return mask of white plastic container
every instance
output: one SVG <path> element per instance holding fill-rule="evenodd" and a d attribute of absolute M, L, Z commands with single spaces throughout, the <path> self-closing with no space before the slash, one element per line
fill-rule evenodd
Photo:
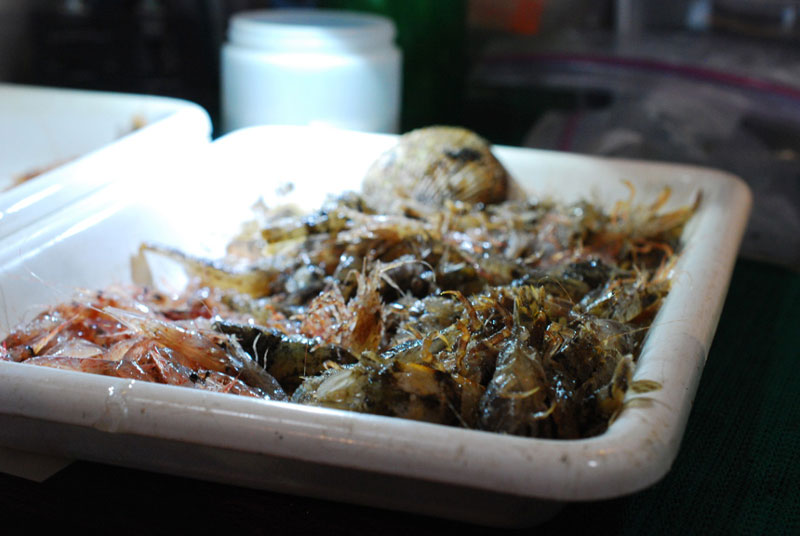
<path fill-rule="evenodd" d="M 629 494 L 653 484 L 666 473 L 675 458 L 720 313 L 749 210 L 750 194 L 743 182 L 727 174 L 695 167 L 625 161 L 498 146 L 494 151 L 525 192 L 567 201 L 588 198 L 609 207 L 630 194 L 622 180 L 634 184 L 640 203 L 656 199 L 665 185 L 673 190 L 665 211 L 690 202 L 699 188 L 704 199 L 685 233 L 686 247 L 675 269 L 674 284 L 649 333 L 633 378 L 657 381 L 663 388 L 641 395 L 629 391 L 626 400 L 644 396 L 643 404 L 630 404 L 602 436 L 566 441 L 517 437 L 386 417 L 291 404 L 0 361 L 0 445 L 46 454 L 105 462 L 283 492 L 418 512 L 471 522 L 509 526 L 530 525 L 551 516 L 566 501 L 598 500 Z M 218 256 L 251 213 L 248 208 L 259 195 L 270 204 L 289 202 L 310 210 L 320 204 L 326 194 L 357 188 L 370 163 L 397 140 L 392 136 L 292 127 L 260 127 L 237 132 L 216 141 L 180 168 L 147 177 L 141 186 L 119 181 L 44 220 L 23 240 L 0 239 L 0 295 L 3 299 L 0 334 L 35 315 L 47 304 L 67 301 L 76 288 L 98 288 L 132 281 L 131 260 L 142 241 L 156 241 L 198 255 Z M 177 285 L 180 278 L 154 270 L 154 281 Z"/>
<path fill-rule="evenodd" d="M 399 120 L 401 84 L 401 53 L 393 43 L 395 28 L 389 19 L 375 15 L 340 11 L 299 9 L 280 9 L 244 12 L 234 15 L 230 21 L 227 44 L 222 49 L 222 104 L 223 126 L 226 131 L 254 125 L 314 125 L 373 132 L 397 132 Z"/>
<path fill-rule="evenodd" d="M 114 181 L 129 180 L 136 182 L 161 169 L 170 161 L 184 161 L 210 141 L 211 123 L 207 113 L 199 105 L 183 100 L 163 97 L 6 84 L 0 84 L 0 237 L 20 231 L 47 215 Z M 15 181 L 22 175 L 41 173 L 17 186 Z"/>

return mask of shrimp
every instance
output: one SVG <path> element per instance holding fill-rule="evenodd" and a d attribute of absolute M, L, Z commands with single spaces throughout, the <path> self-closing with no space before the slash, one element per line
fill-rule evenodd
<path fill-rule="evenodd" d="M 145 381 L 156 381 L 155 377 L 129 361 L 118 361 L 99 358 L 58 356 L 42 356 L 29 358 L 26 362 L 28 364 L 68 370 L 77 371 L 116 377 Z"/>
<path fill-rule="evenodd" d="M 106 347 L 130 337 L 125 328 L 114 318 L 104 313 L 102 308 L 108 306 L 124 307 L 134 309 L 148 310 L 145 306 L 112 292 L 93 292 L 82 291 L 73 300 L 48 308 L 26 324 L 15 329 L 3 341 L 10 361 L 23 361 L 33 357 L 46 354 L 53 348 L 72 340 L 79 339 L 102 347 Z"/>
<path fill-rule="evenodd" d="M 172 360 L 170 354 L 170 349 L 159 345 L 152 340 L 139 340 L 130 345 L 119 343 L 115 346 L 124 346 L 119 349 L 113 348 L 107 352 L 85 357 L 65 355 L 49 355 L 33 357 L 25 362 L 29 364 L 135 380 L 162 383 L 176 386 L 189 387 L 218 392 L 224 392 L 260 398 L 264 397 L 264 392 L 228 374 L 216 371 L 203 371 L 199 373 Z M 111 358 L 114 353 L 123 355 L 117 358 Z M 68 353 L 68 349 L 64 348 L 58 353 Z"/>
<path fill-rule="evenodd" d="M 139 252 L 153 252 L 178 262 L 190 273 L 198 277 L 206 286 L 219 287 L 234 290 L 256 297 L 266 296 L 276 291 L 281 282 L 282 270 L 269 267 L 250 266 L 242 270 L 238 270 L 219 262 L 212 261 L 192 256 L 175 249 L 153 244 L 142 244 Z"/>
<path fill-rule="evenodd" d="M 181 365 L 195 370 L 199 369 L 228 374 L 235 377 L 240 375 L 247 384 L 262 390 L 269 399 L 286 400 L 286 395 L 280 384 L 251 358 L 232 337 L 193 325 L 186 326 L 177 322 L 168 322 L 154 317 L 120 309 L 106 308 L 106 312 L 113 316 L 137 333 L 168 348 L 174 352 L 174 360 Z"/>
<path fill-rule="evenodd" d="M 301 332 L 313 337 L 320 337 L 321 341 L 341 346 L 356 356 L 366 350 L 376 351 L 382 339 L 384 322 L 382 302 L 380 294 L 382 267 L 378 262 L 370 273 L 351 272 L 357 283 L 356 295 L 350 300 L 346 302 L 338 287 L 334 287 L 311 301 L 301 327 Z"/>

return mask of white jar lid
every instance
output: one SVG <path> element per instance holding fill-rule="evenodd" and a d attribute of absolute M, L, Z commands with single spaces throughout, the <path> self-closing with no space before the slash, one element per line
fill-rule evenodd
<path fill-rule="evenodd" d="M 230 20 L 228 39 L 231 45 L 267 52 L 325 52 L 362 51 L 391 45 L 395 35 L 395 27 L 390 19 L 377 15 L 336 10 L 308 9 L 271 9 L 241 12 L 233 15 Z"/>

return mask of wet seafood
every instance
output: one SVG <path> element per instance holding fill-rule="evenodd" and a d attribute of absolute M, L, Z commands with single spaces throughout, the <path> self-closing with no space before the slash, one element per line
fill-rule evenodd
<path fill-rule="evenodd" d="M 7 336 L 0 348 L 0 359 L 51 367 L 113 376 L 279 400 L 285 399 L 286 395 L 279 383 L 249 357 L 234 338 L 212 330 L 209 320 L 203 316 L 208 310 L 196 309 L 192 296 L 178 303 L 157 293 L 129 291 L 118 289 L 114 292 L 81 293 L 71 302 L 53 307 L 37 316 L 33 321 Z M 182 316 L 193 316 L 192 320 L 175 320 Z"/>
<path fill-rule="evenodd" d="M 463 129 L 439 127 L 411 132 L 370 168 L 361 193 L 348 193 L 331 200 L 313 214 L 297 215 L 277 207 L 274 212 L 261 208 L 259 224 L 249 224 L 231 244 L 226 258 L 212 261 L 195 258 L 169 247 L 144 243 L 142 253 L 171 258 L 195 278 L 180 298 L 169 298 L 147 289 L 80 294 L 72 303 L 55 306 L 9 335 L 0 346 L 0 359 L 368 413 L 393 416 L 509 434 L 568 439 L 601 434 L 625 406 L 624 400 L 645 335 L 666 295 L 684 226 L 698 205 L 664 212 L 668 189 L 651 205 L 635 205 L 633 192 L 607 212 L 586 202 L 565 206 L 553 202 L 508 199 L 509 177 L 481 138 Z"/>

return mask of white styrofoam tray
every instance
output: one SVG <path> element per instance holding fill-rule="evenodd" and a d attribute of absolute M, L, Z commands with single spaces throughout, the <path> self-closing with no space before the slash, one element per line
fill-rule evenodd
<path fill-rule="evenodd" d="M 650 332 L 634 377 L 657 381 L 664 387 L 648 394 L 649 404 L 631 404 L 602 436 L 575 441 L 529 439 L 397 419 L 280 403 L 4 362 L 0 362 L 0 445 L 55 455 L 82 458 L 286 492 L 414 511 L 485 524 L 526 525 L 545 519 L 567 501 L 608 498 L 641 490 L 662 478 L 674 460 L 718 319 L 750 205 L 750 193 L 740 180 L 724 173 L 691 167 L 601 159 L 534 150 L 498 147 L 495 152 L 526 191 L 567 200 L 585 198 L 607 204 L 629 195 L 622 178 L 635 184 L 639 202 L 652 201 L 666 184 L 674 191 L 668 208 L 687 204 L 700 189 L 703 203 L 686 231 L 686 244 L 671 291 Z M 133 189 L 130 183 L 117 183 L 43 221 L 26 241 L 0 241 L 0 331 L 33 317 L 44 305 L 69 299 L 76 287 L 96 288 L 131 280 L 131 258 L 142 241 L 158 241 L 200 255 L 219 255 L 259 194 L 270 204 L 292 201 L 310 209 L 319 205 L 326 193 L 356 188 L 369 163 L 396 140 L 393 136 L 314 130 L 298 127 L 259 127 L 236 132 L 209 145 L 203 156 L 183 164 L 180 181 L 162 181 L 157 176 Z M 289 181 L 296 185 L 285 199 L 276 193 Z"/>
<path fill-rule="evenodd" d="M 207 113 L 196 104 L 173 98 L 4 84 L 0 84 L 0 237 L 20 230 L 45 215 L 82 197 L 113 180 L 134 180 L 160 166 L 162 161 L 176 158 L 182 160 L 200 144 L 206 144 L 210 141 L 211 124 Z M 42 170 L 40 175 L 14 187 L 15 177 Z"/>

